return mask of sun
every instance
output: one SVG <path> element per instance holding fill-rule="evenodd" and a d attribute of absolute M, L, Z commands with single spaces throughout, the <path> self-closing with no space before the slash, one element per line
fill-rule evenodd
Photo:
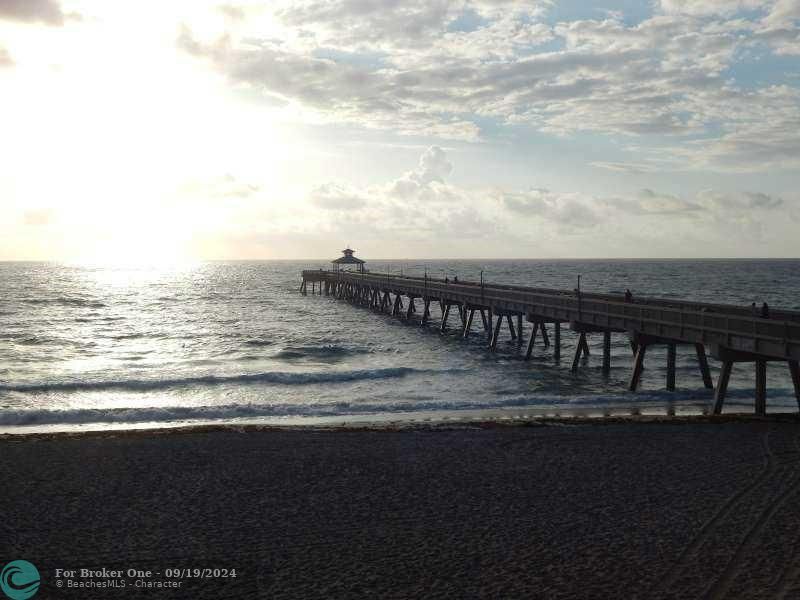
<path fill-rule="evenodd" d="M 170 268 L 196 262 L 183 238 L 178 230 L 149 230 L 136 227 L 131 230 L 123 231 L 118 230 L 109 232 L 100 239 L 88 240 L 71 262 L 87 266 L 131 268 L 147 267 L 158 268 Z"/>

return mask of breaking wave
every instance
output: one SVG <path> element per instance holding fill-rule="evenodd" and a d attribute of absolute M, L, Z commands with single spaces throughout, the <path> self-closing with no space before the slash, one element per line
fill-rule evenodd
<path fill-rule="evenodd" d="M 148 391 L 199 386 L 211 386 L 229 384 L 265 384 L 296 385 L 345 382 L 365 380 L 396 378 L 429 371 L 404 367 L 378 369 L 324 372 L 315 373 L 305 372 L 273 372 L 219 376 L 213 375 L 165 379 L 135 379 L 102 381 L 58 382 L 19 384 L 0 384 L 0 392 L 38 393 L 47 392 L 69 392 L 114 390 L 135 391 Z"/>
<path fill-rule="evenodd" d="M 605 406 L 620 410 L 627 408 L 633 410 L 664 406 L 662 395 L 657 393 L 643 401 L 627 402 L 619 396 L 588 396 L 584 398 L 571 398 L 553 395 L 530 397 L 503 398 L 492 402 L 419 400 L 396 402 L 350 402 L 346 401 L 318 404 L 283 403 L 279 404 L 232 404 L 209 406 L 177 406 L 122 408 L 28 409 L 0 409 L 0 426 L 8 427 L 46 425 L 111 424 L 214 422 L 230 422 L 240 420 L 291 417 L 348 417 L 361 415 L 409 413 L 439 411 L 448 412 L 467 410 L 490 411 L 494 409 L 529 409 L 535 412 L 548 409 L 548 404 L 559 415 L 562 411 L 594 404 L 597 410 Z M 710 407 L 710 402 L 696 396 L 689 398 L 687 393 L 680 404 L 690 406 L 699 411 Z M 794 400 L 787 395 L 780 404 L 792 405 Z M 743 397 L 741 404 L 748 405 Z"/>
<path fill-rule="evenodd" d="M 298 359 L 309 358 L 326 359 L 331 360 L 350 355 L 369 353 L 368 350 L 348 348 L 336 345 L 325 345 L 323 346 L 308 346 L 286 347 L 272 355 L 271 358 L 284 359 Z"/>

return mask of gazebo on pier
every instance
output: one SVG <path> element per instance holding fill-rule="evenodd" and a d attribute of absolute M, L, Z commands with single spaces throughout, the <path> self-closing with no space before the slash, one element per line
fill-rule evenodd
<path fill-rule="evenodd" d="M 341 269 L 342 265 L 356 265 L 355 270 L 360 273 L 364 273 L 365 271 L 364 265 L 365 261 L 355 257 L 354 254 L 354 250 L 347 248 L 342 251 L 343 256 L 332 261 L 334 272 L 338 272 L 341 270 L 348 270 L 346 269 Z"/>

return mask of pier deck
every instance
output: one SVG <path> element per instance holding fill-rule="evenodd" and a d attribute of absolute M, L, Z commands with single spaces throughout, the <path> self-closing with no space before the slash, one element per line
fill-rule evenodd
<path fill-rule="evenodd" d="M 495 350 L 504 319 L 512 338 L 522 343 L 523 319 L 533 324 L 525 356 L 529 359 L 538 332 L 546 346 L 550 343 L 546 325 L 554 326 L 554 356 L 560 357 L 560 326 L 566 322 L 579 336 L 572 367 L 577 369 L 581 355 L 588 355 L 587 335 L 598 333 L 604 336 L 603 369 L 610 368 L 610 337 L 612 333 L 626 333 L 634 353 L 630 390 L 636 390 L 640 379 L 647 348 L 654 345 L 667 346 L 667 390 L 675 389 L 675 345 L 692 344 L 697 352 L 699 369 L 706 387 L 712 387 L 705 350 L 723 363 L 714 394 L 714 413 L 721 413 L 733 364 L 742 362 L 755 363 L 755 413 L 766 413 L 766 362 L 787 362 L 800 407 L 800 312 L 772 310 L 768 319 L 752 314 L 750 307 L 649 298 L 625 300 L 624 296 L 464 281 L 454 282 L 439 279 L 377 274 L 306 270 L 302 274 L 301 292 L 324 293 L 384 312 L 410 319 L 417 313 L 416 300 L 421 301 L 419 320 L 424 324 L 429 323 L 431 302 L 438 304 L 441 312 L 440 329 L 447 328 L 452 306 L 456 307 L 464 337 L 471 332 L 474 314 L 479 313 L 491 350 Z"/>

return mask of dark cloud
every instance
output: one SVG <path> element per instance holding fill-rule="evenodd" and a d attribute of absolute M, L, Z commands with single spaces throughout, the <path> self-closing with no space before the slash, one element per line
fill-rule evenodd
<path fill-rule="evenodd" d="M 64 14 L 59 3 L 55 0 L 0 0 L 0 19 L 6 19 L 32 23 L 43 23 L 48 25 L 59 26 L 63 25 L 67 15 Z"/>

